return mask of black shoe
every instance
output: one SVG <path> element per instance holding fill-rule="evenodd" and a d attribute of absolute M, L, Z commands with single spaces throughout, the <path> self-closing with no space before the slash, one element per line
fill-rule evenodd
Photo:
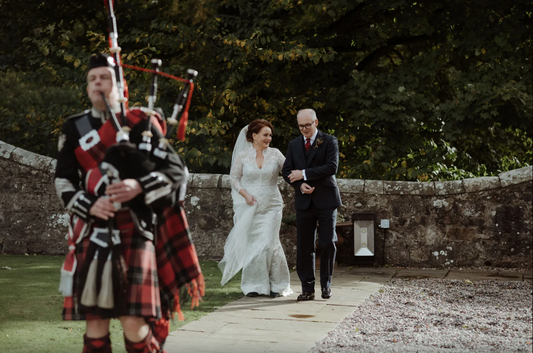
<path fill-rule="evenodd" d="M 324 299 L 328 299 L 331 298 L 332 294 L 331 288 L 323 288 L 322 291 L 321 297 Z"/>
<path fill-rule="evenodd" d="M 277 292 L 270 291 L 270 296 L 271 298 L 275 298 L 280 297 L 280 294 Z"/>
<path fill-rule="evenodd" d="M 307 301 L 314 300 L 315 296 L 315 293 L 313 292 L 303 292 L 298 296 L 297 301 L 297 302 L 302 301 Z"/>
<path fill-rule="evenodd" d="M 251 297 L 257 297 L 259 296 L 258 292 L 250 292 L 246 294 L 246 296 Z"/>

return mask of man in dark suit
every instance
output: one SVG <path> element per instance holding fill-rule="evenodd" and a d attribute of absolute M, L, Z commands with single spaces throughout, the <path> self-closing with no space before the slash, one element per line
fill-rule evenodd
<path fill-rule="evenodd" d="M 315 239 L 318 222 L 318 242 L 322 249 L 320 261 L 320 275 L 321 295 L 323 299 L 328 299 L 332 296 L 331 283 L 336 251 L 335 243 L 337 239 L 335 230 L 337 213 L 337 209 L 341 204 L 341 200 L 335 177 L 338 168 L 339 156 L 338 142 L 335 137 L 324 133 L 317 129 L 318 121 L 315 111 L 311 109 L 302 109 L 297 114 L 298 126 L 303 136 L 292 140 L 289 144 L 282 172 L 284 178 L 295 190 L 295 201 L 297 232 L 297 272 L 302 285 L 302 292 L 298 297 L 298 301 L 313 300 L 315 296 Z"/>

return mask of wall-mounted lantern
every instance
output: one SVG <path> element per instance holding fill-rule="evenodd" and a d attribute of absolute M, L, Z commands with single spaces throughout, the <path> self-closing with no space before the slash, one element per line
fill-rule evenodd
<path fill-rule="evenodd" d="M 352 218 L 354 229 L 354 256 L 374 256 L 375 251 L 376 217 L 375 213 L 357 213 L 352 216 Z"/>

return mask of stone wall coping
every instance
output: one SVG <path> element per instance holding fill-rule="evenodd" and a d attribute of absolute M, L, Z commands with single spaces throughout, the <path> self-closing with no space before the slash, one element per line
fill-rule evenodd
<path fill-rule="evenodd" d="M 501 173 L 497 176 L 482 177 L 459 180 L 422 182 L 378 180 L 346 179 L 336 179 L 341 193 L 365 194 L 396 195 L 442 196 L 483 191 L 511 186 L 533 180 L 533 165 Z M 43 172 L 55 173 L 56 163 L 55 159 L 28 151 L 0 141 L 0 158 L 12 161 Z M 231 181 L 229 175 L 222 174 L 190 173 L 188 180 L 188 187 L 199 188 L 216 188 L 231 189 Z M 291 188 L 284 182 L 283 177 L 278 177 L 278 184 L 283 192 Z"/>
<path fill-rule="evenodd" d="M 501 186 L 504 187 L 511 185 L 518 184 L 529 181 L 533 179 L 533 169 L 530 165 L 530 167 L 525 167 L 501 173 L 497 176 L 500 178 Z"/>
<path fill-rule="evenodd" d="M 448 195 L 461 194 L 466 192 L 464 187 L 463 184 L 463 180 L 453 180 L 451 181 L 436 181 L 434 182 L 435 188 L 435 195 L 439 196 L 444 195 Z"/>
<path fill-rule="evenodd" d="M 482 177 L 467 179 L 463 179 L 463 185 L 466 192 L 477 192 L 485 190 L 496 189 L 501 187 L 501 183 L 499 177 L 496 176 L 492 177 Z"/>
<path fill-rule="evenodd" d="M 53 158 L 37 154 L 14 146 L 6 143 L 0 140 L 0 156 L 1 158 L 13 161 L 17 163 L 40 171 L 54 174 L 56 166 L 57 161 Z"/>
<path fill-rule="evenodd" d="M 0 157 L 4 158 L 5 159 L 9 159 L 11 155 L 11 154 L 15 149 L 16 147 L 12 145 L 6 143 L 2 141 L 0 141 Z"/>

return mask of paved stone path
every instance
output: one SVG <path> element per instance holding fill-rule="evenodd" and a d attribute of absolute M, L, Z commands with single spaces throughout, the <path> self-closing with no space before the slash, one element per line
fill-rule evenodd
<path fill-rule="evenodd" d="M 381 286 L 392 278 L 438 278 L 472 280 L 532 281 L 531 273 L 478 271 L 472 272 L 452 270 L 374 268 L 337 267 L 334 273 L 332 290 L 334 295 L 328 300 L 320 299 L 320 292 L 314 301 L 296 303 L 296 299 L 300 291 L 300 284 L 296 274 L 291 272 L 291 286 L 296 292 L 290 296 L 272 299 L 268 297 L 244 297 L 226 305 L 213 312 L 170 333 L 165 348 L 168 353 L 188 352 L 195 353 L 304 353 L 311 349 L 370 296 L 379 290 Z"/>

